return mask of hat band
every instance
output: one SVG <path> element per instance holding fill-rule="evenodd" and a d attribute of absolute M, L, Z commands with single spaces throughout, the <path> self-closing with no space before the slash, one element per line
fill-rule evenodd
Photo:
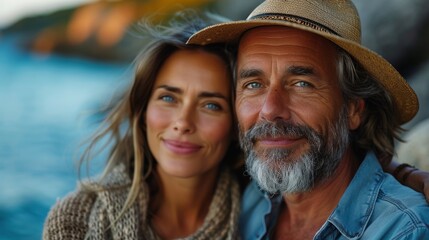
<path fill-rule="evenodd" d="M 311 20 L 304 18 L 292 15 L 273 13 L 264 13 L 266 14 L 261 14 L 250 17 L 249 20 L 259 19 L 262 20 L 276 20 L 285 21 L 297 24 L 303 25 L 307 27 L 309 27 L 318 31 L 321 31 L 339 36 L 336 32 L 325 26 Z"/>

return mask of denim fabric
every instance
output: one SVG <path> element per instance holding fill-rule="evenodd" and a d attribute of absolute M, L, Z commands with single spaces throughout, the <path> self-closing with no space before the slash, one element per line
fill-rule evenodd
<path fill-rule="evenodd" d="M 374 153 L 368 153 L 342 197 L 339 203 L 328 219 L 317 233 L 314 239 L 416 239 L 429 239 L 429 208 L 423 195 L 409 188 L 402 185 L 391 176 L 383 171 Z M 275 225 L 282 202 L 282 197 L 278 195 L 271 196 L 259 189 L 256 183 L 252 182 L 247 188 L 243 196 L 240 219 L 240 231 L 244 240 L 267 239 Z"/>

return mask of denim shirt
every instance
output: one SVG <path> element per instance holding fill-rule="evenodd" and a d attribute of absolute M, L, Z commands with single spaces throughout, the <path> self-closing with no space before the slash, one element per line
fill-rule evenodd
<path fill-rule="evenodd" d="M 383 171 L 374 153 L 368 153 L 365 158 L 332 214 L 318 231 L 313 239 L 429 239 L 429 208 L 423 195 L 409 188 L 402 185 L 391 176 Z M 281 195 L 270 195 L 260 190 L 256 183 L 252 182 L 245 191 L 242 200 L 239 229 L 244 240 L 268 239 L 274 228 L 283 200 Z"/>

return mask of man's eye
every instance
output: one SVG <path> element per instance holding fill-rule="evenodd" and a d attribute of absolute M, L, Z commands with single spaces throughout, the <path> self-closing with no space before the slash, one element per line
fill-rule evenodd
<path fill-rule="evenodd" d="M 252 82 L 247 84 L 246 83 L 245 88 L 253 89 L 260 88 L 261 88 L 262 84 L 261 84 L 257 82 Z"/>
<path fill-rule="evenodd" d="M 295 82 L 295 86 L 304 88 L 308 87 L 312 87 L 312 84 L 309 83 L 304 81 L 300 81 L 296 83 Z"/>

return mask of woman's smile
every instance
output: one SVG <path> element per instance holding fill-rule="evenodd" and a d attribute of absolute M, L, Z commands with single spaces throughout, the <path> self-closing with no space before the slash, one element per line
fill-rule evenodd
<path fill-rule="evenodd" d="M 164 146 L 172 152 L 176 154 L 191 154 L 199 151 L 202 147 L 201 145 L 195 144 L 194 144 L 190 142 L 181 141 L 164 139 L 163 142 L 164 142 Z"/>

